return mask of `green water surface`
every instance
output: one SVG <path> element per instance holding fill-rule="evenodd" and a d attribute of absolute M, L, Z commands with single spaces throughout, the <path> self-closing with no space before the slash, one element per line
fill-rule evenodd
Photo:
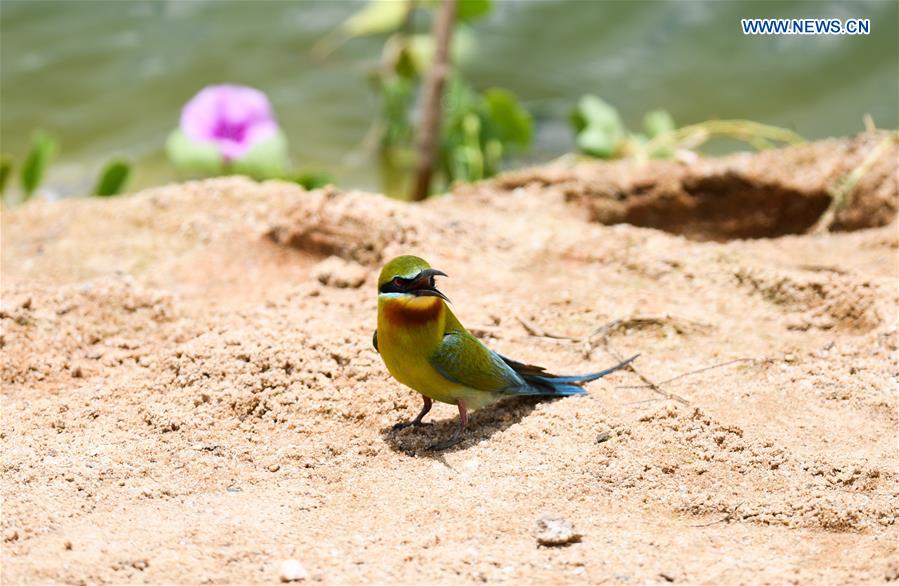
<path fill-rule="evenodd" d="M 376 158 L 362 144 L 380 106 L 366 76 L 377 63 L 383 38 L 351 40 L 324 59 L 314 55 L 312 46 L 361 5 L 357 2 L 286 1 L 168 1 L 1 0 L 0 5 L 0 148 L 20 158 L 34 129 L 43 128 L 60 137 L 61 149 L 47 185 L 60 196 L 87 192 L 100 165 L 114 155 L 125 155 L 137 163 L 136 188 L 180 178 L 164 159 L 164 139 L 177 124 L 181 106 L 204 85 L 227 82 L 249 84 L 267 92 L 289 140 L 294 164 L 301 169 L 326 170 L 344 187 L 379 188 Z M 680 125 L 710 118 L 747 118 L 792 129 L 811 139 L 861 131 L 863 114 L 870 113 L 879 127 L 899 127 L 899 3 L 895 0 L 853 1 L 501 1 L 473 28 L 477 47 L 461 66 L 476 87 L 502 86 L 516 92 L 536 118 L 536 142 L 531 152 L 516 164 L 547 160 L 574 149 L 567 116 L 581 94 L 595 93 L 619 107 L 627 123 L 638 128 L 644 111 L 666 107 Z M 869 36 L 743 36 L 739 19 L 749 17 L 798 18 L 870 18 L 873 30 Z"/>

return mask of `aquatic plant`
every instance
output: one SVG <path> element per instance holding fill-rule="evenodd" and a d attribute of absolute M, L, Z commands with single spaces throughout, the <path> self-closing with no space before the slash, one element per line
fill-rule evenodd
<path fill-rule="evenodd" d="M 180 127 L 189 139 L 213 144 L 218 150 L 223 160 L 227 162 L 238 160 L 247 154 L 252 147 L 272 137 L 279 130 L 270 102 L 264 93 L 252 87 L 225 84 L 205 87 L 186 104 L 181 112 Z"/>
<path fill-rule="evenodd" d="M 39 129 L 34 131 L 20 169 L 20 189 L 7 194 L 6 189 L 15 167 L 15 160 L 10 154 L 0 154 L 0 197 L 5 205 L 16 205 L 26 202 L 38 192 L 45 180 L 49 167 L 59 150 L 58 141 L 51 133 Z M 132 163 L 123 159 L 113 159 L 105 165 L 101 171 L 92 194 L 106 197 L 116 195 L 124 191 L 132 175 Z"/>
<path fill-rule="evenodd" d="M 39 187 L 43 181 L 50 163 L 58 150 L 57 140 L 47 132 L 38 130 L 33 133 L 30 145 L 24 160 L 21 171 L 21 185 L 24 196 L 23 200 L 29 199 Z"/>
<path fill-rule="evenodd" d="M 243 174 L 258 179 L 279 179 L 296 183 L 309 190 L 334 182 L 329 174 L 315 170 L 296 171 L 291 168 L 287 138 L 278 125 L 274 110 L 266 94 L 256 88 L 232 84 L 206 86 L 185 104 L 181 112 L 179 127 L 170 134 L 166 146 L 167 156 L 176 167 L 193 175 L 214 176 L 225 174 Z"/>
<path fill-rule="evenodd" d="M 439 53 L 437 8 L 445 9 L 447 1 L 371 0 L 320 43 L 319 52 L 326 52 L 354 37 L 373 35 L 387 35 L 382 51 L 380 67 L 372 74 L 373 84 L 381 99 L 382 110 L 370 136 L 377 137 L 383 192 L 398 198 L 418 198 L 429 192 L 413 186 L 413 176 L 422 158 L 432 157 L 422 149 L 425 122 L 431 114 L 429 106 L 436 104 L 439 133 L 425 141 L 437 143 L 433 159 L 435 180 L 431 185 L 430 192 L 443 191 L 456 181 L 469 182 L 492 176 L 500 170 L 502 161 L 511 154 L 528 148 L 533 140 L 532 117 L 512 93 L 500 88 L 476 89 L 464 79 L 458 65 L 474 54 L 475 39 L 467 24 L 489 13 L 492 7 L 490 0 L 455 0 L 455 16 L 445 63 L 436 63 Z M 435 69 L 440 70 L 442 96 L 428 104 L 427 78 Z M 416 31 L 417 15 L 428 17 L 435 22 L 434 30 L 427 32 Z"/>
<path fill-rule="evenodd" d="M 114 159 L 106 164 L 101 172 L 93 191 L 94 195 L 101 197 L 107 197 L 117 195 L 125 191 L 132 175 L 132 166 L 130 162 L 122 159 Z"/>
<path fill-rule="evenodd" d="M 277 123 L 273 109 L 265 93 L 252 87 L 230 84 L 222 84 L 205 87 L 186 103 L 181 112 L 179 128 L 170 134 L 166 147 L 168 158 L 180 169 L 206 175 L 213 175 L 228 172 L 242 173 L 258 178 L 270 178 L 282 175 L 288 164 L 287 140 Z"/>
<path fill-rule="evenodd" d="M 714 137 L 723 137 L 744 141 L 759 150 L 772 147 L 776 143 L 797 144 L 805 141 L 802 137 L 793 131 L 748 120 L 710 120 L 677 128 L 673 118 L 666 110 L 653 110 L 643 117 L 644 132 L 633 132 L 626 128 L 616 108 L 595 95 L 587 95 L 582 97 L 570 118 L 575 134 L 576 145 L 581 152 L 590 156 L 604 159 L 633 158 L 641 160 L 674 158 L 678 153 L 693 151 Z"/>
<path fill-rule="evenodd" d="M 15 160 L 12 155 L 4 153 L 0 156 L 0 196 L 5 204 L 12 205 L 25 202 L 37 192 L 44 180 L 49 166 L 58 151 L 58 142 L 54 136 L 42 130 L 38 129 L 32 133 L 31 140 L 19 171 L 20 191 L 11 195 L 7 195 L 6 189 L 15 168 Z"/>

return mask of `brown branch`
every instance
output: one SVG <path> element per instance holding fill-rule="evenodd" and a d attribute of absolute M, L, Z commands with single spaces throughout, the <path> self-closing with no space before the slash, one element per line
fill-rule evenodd
<path fill-rule="evenodd" d="M 423 97 L 422 116 L 418 136 L 418 162 L 411 200 L 422 201 L 428 196 L 439 143 L 440 122 L 442 110 L 441 105 L 443 90 L 450 67 L 450 57 L 449 52 L 456 13 L 456 0 L 442 0 L 434 25 L 434 36 L 436 40 L 436 53 L 434 62 L 426 80 Z"/>

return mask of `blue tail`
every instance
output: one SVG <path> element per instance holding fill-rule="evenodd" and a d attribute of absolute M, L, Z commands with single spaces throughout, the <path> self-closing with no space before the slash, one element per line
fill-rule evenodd
<path fill-rule="evenodd" d="M 582 375 L 560 376 L 547 373 L 543 367 L 521 363 L 501 356 L 502 360 L 524 379 L 527 385 L 513 394 L 528 395 L 566 396 L 583 394 L 587 392 L 580 386 L 584 383 L 599 379 L 629 364 L 637 358 L 639 353 L 611 367 L 601 371 Z"/>

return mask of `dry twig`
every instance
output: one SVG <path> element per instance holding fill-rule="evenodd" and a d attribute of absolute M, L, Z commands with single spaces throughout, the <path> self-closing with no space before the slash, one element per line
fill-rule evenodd
<path fill-rule="evenodd" d="M 624 360 L 623 356 L 612 347 L 608 339 L 611 332 L 618 328 L 636 325 L 653 325 L 670 323 L 671 319 L 669 316 L 630 316 L 632 317 L 615 319 L 597 328 L 586 336 L 578 337 L 567 336 L 550 333 L 520 317 L 516 318 L 531 336 L 551 339 L 585 343 L 584 357 L 588 358 L 599 344 L 603 345 L 609 353 L 620 362 Z M 689 404 L 688 400 L 678 395 L 664 390 L 636 368 L 632 363 L 626 366 L 639 377 L 645 384 L 638 388 L 648 388 L 666 399 L 673 400 L 685 405 Z"/>
<path fill-rule="evenodd" d="M 758 359 L 750 358 L 738 358 L 698 369 L 681 374 L 662 381 L 656 384 L 666 384 L 692 375 L 726 366 L 737 363 L 746 362 L 756 362 Z M 622 389 L 630 389 L 645 388 L 649 385 L 622 385 L 615 388 Z"/>
<path fill-rule="evenodd" d="M 634 367 L 632 363 L 627 366 L 646 384 L 639 388 L 648 388 L 666 399 L 673 400 L 685 405 L 691 404 L 687 399 L 663 389 L 656 383 L 651 380 L 645 375 Z M 606 350 L 617 360 L 622 361 L 624 357 L 606 342 Z"/>

